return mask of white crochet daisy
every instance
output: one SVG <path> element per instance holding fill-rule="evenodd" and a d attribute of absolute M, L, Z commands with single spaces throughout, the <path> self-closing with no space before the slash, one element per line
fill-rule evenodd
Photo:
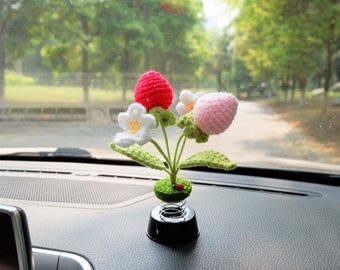
<path fill-rule="evenodd" d="M 124 129 L 125 132 L 117 133 L 114 139 L 115 144 L 121 147 L 128 147 L 136 143 L 139 145 L 143 145 L 149 141 L 150 141 L 151 137 L 148 130 L 156 127 L 156 120 L 154 116 L 146 113 L 145 107 L 138 103 L 132 103 L 128 108 L 127 112 L 118 114 L 118 123 L 120 127 Z"/>
<path fill-rule="evenodd" d="M 180 91 L 179 101 L 180 100 L 176 107 L 177 112 L 181 115 L 184 115 L 188 113 L 193 110 L 194 105 L 198 99 L 204 95 L 205 93 L 201 91 L 199 92 L 194 93 L 189 90 L 185 90 L 187 89 Z"/>

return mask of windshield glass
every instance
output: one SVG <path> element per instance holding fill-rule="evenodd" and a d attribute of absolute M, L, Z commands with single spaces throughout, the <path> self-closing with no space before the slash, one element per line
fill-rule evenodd
<path fill-rule="evenodd" d="M 140 76 L 148 71 L 158 71 L 172 86 L 173 96 L 169 109 L 178 115 L 176 109 L 181 91 L 230 93 L 238 99 L 237 113 L 231 125 L 221 134 L 211 135 L 207 143 L 197 143 L 189 138 L 183 150 L 183 156 L 189 156 L 199 151 L 214 150 L 221 152 L 237 163 L 258 165 L 268 163 L 281 167 L 285 164 L 300 166 L 306 161 L 319 162 L 319 166 L 340 164 L 340 3 L 336 0 L 245 0 L 241 1 L 229 0 L 70 0 L 66 1 L 40 0 L 2 0 L 0 4 L 0 145 L 3 154 L 43 148 L 82 148 L 89 151 L 95 149 L 99 156 L 107 158 L 126 158 L 111 149 L 110 144 L 123 129 L 117 120 L 119 112 L 126 112 L 130 104 L 136 101 L 135 89 Z M 171 150 L 175 151 L 178 138 L 182 132 L 177 126 L 166 128 Z M 150 129 L 150 136 L 166 147 L 161 129 Z M 155 144 L 146 141 L 145 147 L 151 151 L 155 150 Z M 217 117 L 215 111 L 209 111 L 212 122 Z"/>

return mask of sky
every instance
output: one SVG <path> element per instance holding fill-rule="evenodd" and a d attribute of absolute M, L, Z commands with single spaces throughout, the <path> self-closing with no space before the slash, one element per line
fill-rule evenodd
<path fill-rule="evenodd" d="M 204 12 L 207 18 L 207 23 L 206 27 L 209 28 L 223 27 L 229 24 L 232 19 L 236 14 L 236 12 L 231 10 L 230 8 L 228 9 L 226 4 L 221 3 L 221 0 L 202 0 L 204 8 Z"/>
<path fill-rule="evenodd" d="M 215 0 L 203 0 L 202 3 L 203 1 L 204 10 L 207 16 L 217 16 L 219 12 L 217 11 L 219 10 L 218 5 Z"/>

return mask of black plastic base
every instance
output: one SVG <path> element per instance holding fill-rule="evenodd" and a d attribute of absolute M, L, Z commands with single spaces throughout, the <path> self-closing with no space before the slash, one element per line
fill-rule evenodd
<path fill-rule="evenodd" d="M 187 243 L 192 241 L 196 239 L 199 235 L 199 230 L 197 224 L 196 216 L 195 212 L 192 208 L 186 207 L 185 214 L 181 220 L 177 222 L 169 222 L 163 219 L 160 214 L 161 206 L 156 206 L 151 212 L 148 226 L 147 230 L 147 234 L 150 239 L 159 243 L 167 245 L 174 245 Z"/>

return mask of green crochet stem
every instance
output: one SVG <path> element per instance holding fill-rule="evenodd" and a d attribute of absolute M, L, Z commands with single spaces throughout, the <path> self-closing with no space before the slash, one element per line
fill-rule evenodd
<path fill-rule="evenodd" d="M 177 142 L 173 158 L 171 154 L 168 137 L 164 124 L 160 122 L 162 132 L 164 136 L 166 147 L 166 154 L 157 142 L 153 139 L 149 140 L 156 148 L 164 158 L 166 162 L 167 166 L 167 169 L 165 170 L 169 175 L 170 181 L 172 185 L 176 183 L 177 181 L 177 174 L 180 168 L 179 164 L 184 148 L 186 141 L 186 137 L 182 134 L 179 138 Z"/>

